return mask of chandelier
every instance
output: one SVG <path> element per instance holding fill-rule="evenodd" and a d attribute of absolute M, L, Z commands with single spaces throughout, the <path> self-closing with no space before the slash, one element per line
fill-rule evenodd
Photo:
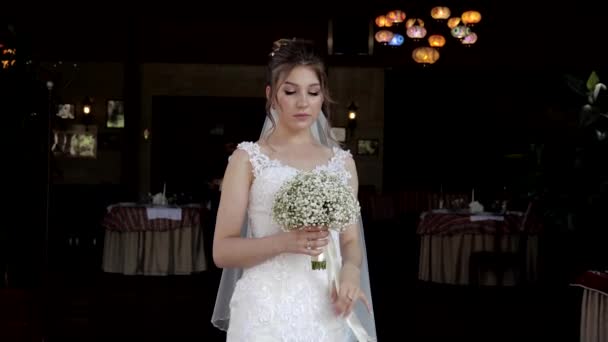
<path fill-rule="evenodd" d="M 423 16 L 409 16 L 404 10 L 398 9 L 392 10 L 375 18 L 374 40 L 376 44 L 382 47 L 396 48 L 406 46 L 412 49 L 411 57 L 416 62 L 425 65 L 434 64 L 440 57 L 442 48 L 447 44 L 453 44 L 450 40 L 466 47 L 473 46 L 479 38 L 475 30 L 475 25 L 481 21 L 481 13 L 475 10 L 467 10 L 457 14 L 452 12 L 448 6 L 437 6 L 432 8 Z"/>

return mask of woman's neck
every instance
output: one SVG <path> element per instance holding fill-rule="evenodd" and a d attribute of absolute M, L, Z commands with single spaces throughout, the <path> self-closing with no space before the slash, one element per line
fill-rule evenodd
<path fill-rule="evenodd" d="M 269 143 L 277 145 L 301 145 L 314 143 L 314 139 L 309 129 L 302 130 L 296 131 L 291 131 L 282 126 L 278 125 L 274 131 L 269 138 Z"/>

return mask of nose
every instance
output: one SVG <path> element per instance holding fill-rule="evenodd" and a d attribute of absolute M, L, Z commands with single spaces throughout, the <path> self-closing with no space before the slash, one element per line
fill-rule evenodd
<path fill-rule="evenodd" d="M 307 95 L 305 94 L 300 94 L 297 99 L 296 104 L 297 107 L 300 108 L 306 108 L 309 104 L 309 99 Z"/>

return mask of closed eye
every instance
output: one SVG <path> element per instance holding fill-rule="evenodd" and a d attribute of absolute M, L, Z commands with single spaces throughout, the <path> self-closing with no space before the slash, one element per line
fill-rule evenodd
<path fill-rule="evenodd" d="M 295 91 L 290 91 L 286 90 L 283 92 L 287 95 L 293 95 L 297 92 Z M 309 92 L 308 94 L 312 96 L 319 96 L 320 94 L 320 92 Z"/>

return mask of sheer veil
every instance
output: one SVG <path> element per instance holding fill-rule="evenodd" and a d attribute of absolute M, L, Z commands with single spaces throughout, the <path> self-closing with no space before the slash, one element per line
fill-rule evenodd
<path fill-rule="evenodd" d="M 360 216 L 358 225 L 360 242 L 363 258 L 361 268 L 361 289 L 367 298 L 372 307 L 372 312 L 368 311 L 367 307 L 360 301 L 356 303 L 353 313 L 358 319 L 368 335 L 373 341 L 377 340 L 375 321 L 374 316 L 367 253 L 363 224 Z M 224 268 L 222 272 L 214 309 L 211 320 L 212 324 L 219 329 L 227 331 L 229 326 L 230 310 L 229 304 L 237 282 L 242 274 L 243 270 L 239 268 Z M 330 148 L 341 148 L 331 132 L 330 126 L 323 112 L 321 112 L 316 121 L 311 127 L 311 132 L 317 141 L 321 144 Z M 260 136 L 260 140 L 267 138 L 272 132 L 274 125 L 267 115 Z M 246 237 L 250 237 L 251 233 L 249 229 L 249 220 L 246 215 L 241 232 L 241 236 Z M 276 125 L 278 121 L 278 116 L 274 111 L 270 111 Z"/>

